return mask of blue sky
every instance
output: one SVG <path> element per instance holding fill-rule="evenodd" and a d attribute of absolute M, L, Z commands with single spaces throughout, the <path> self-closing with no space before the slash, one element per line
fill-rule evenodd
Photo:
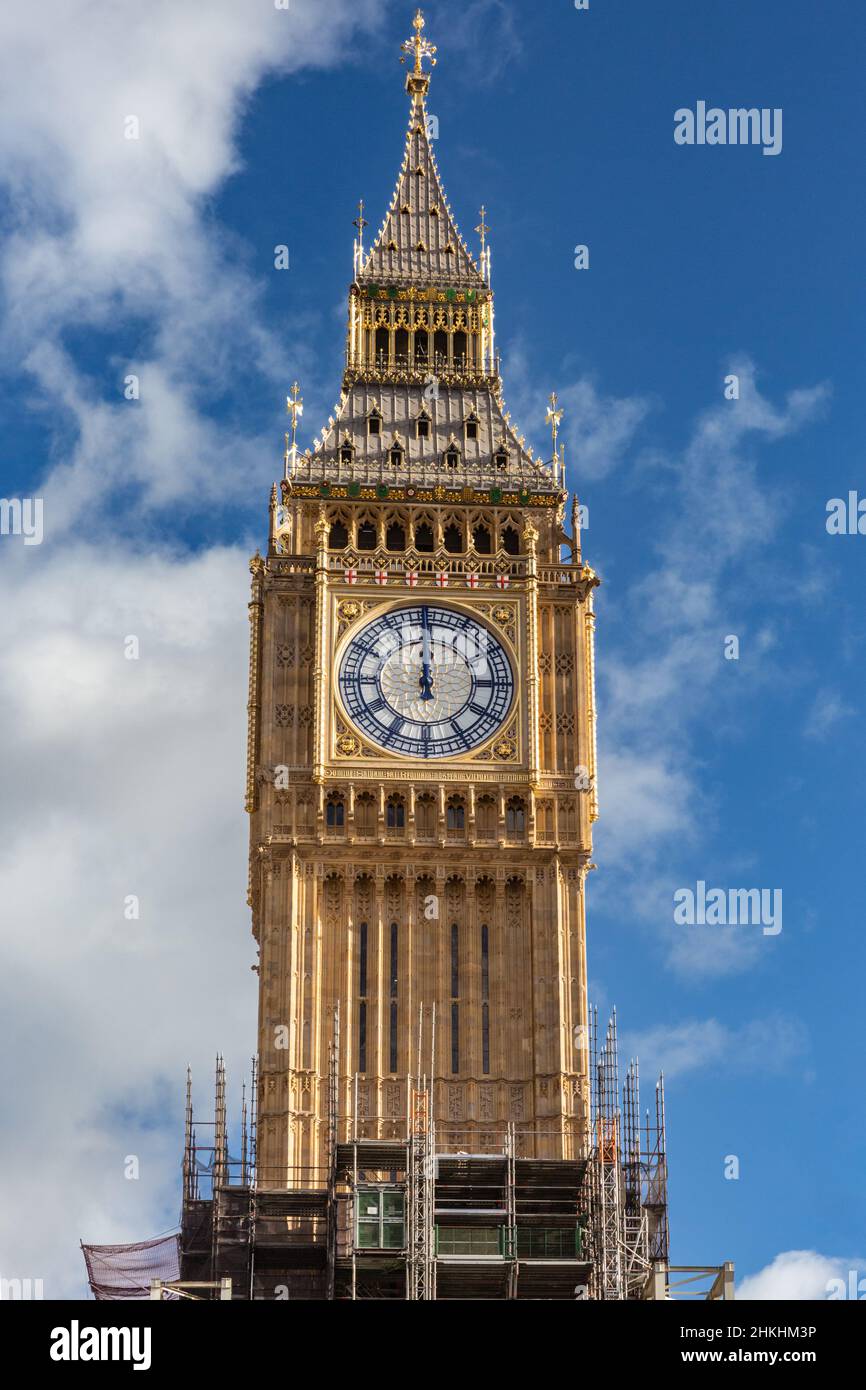
<path fill-rule="evenodd" d="M 592 991 L 603 1012 L 616 1003 L 626 1047 L 667 1072 L 673 1257 L 684 1264 L 734 1259 L 750 1290 L 820 1298 L 828 1272 L 863 1267 L 862 921 L 864 537 L 827 535 L 826 502 L 866 486 L 862 457 L 863 185 L 857 167 L 866 15 L 846 3 L 593 0 L 587 13 L 567 3 L 441 2 L 424 9 L 439 55 L 428 106 L 440 123 L 436 155 L 460 228 L 471 245 L 482 201 L 492 226 L 493 276 L 507 405 L 535 448 L 545 447 L 544 409 L 553 388 L 564 402 L 568 479 L 590 511 L 584 554 L 597 571 L 601 807 L 588 933 Z M 398 56 L 414 7 L 373 3 L 234 7 L 167 6 L 49 5 L 4 16 L 0 281 L 0 464 L 3 495 L 45 497 L 45 543 L 0 539 L 4 608 L 0 695 L 7 746 L 2 864 L 9 910 L 2 988 L 11 1028 L 1 1067 L 10 1109 L 3 1154 L 26 1170 L 46 1219 L 37 1236 L 8 1212 L 0 1273 L 47 1278 L 58 1293 L 81 1292 L 76 1241 L 143 1238 L 174 1223 L 183 1065 L 191 1057 L 204 1090 L 214 1051 L 225 1050 L 235 1092 L 255 1038 L 241 793 L 245 706 L 247 554 L 264 541 L 269 484 L 279 474 L 286 389 L 298 377 L 306 403 L 302 443 L 310 443 L 338 397 L 357 198 L 377 231 L 401 159 L 407 107 Z M 697 104 L 783 108 L 783 151 L 674 144 L 674 111 Z M 696 884 L 783 890 L 783 930 L 674 926 L 673 893 Z M 128 112 L 142 116 L 138 143 L 117 136 Z M 141 895 L 140 923 L 124 921 L 116 903 Z M 140 634 L 142 660 L 124 662 L 121 640 Z M 142 1155 L 140 1181 L 121 1176 L 127 1154 Z M 122 400 L 127 373 L 140 376 L 141 400 Z M 740 401 L 723 399 L 727 373 L 740 375 Z M 278 243 L 290 247 L 290 271 L 272 268 Z M 574 270 L 576 244 L 590 246 L 590 269 Z M 723 659 L 726 635 L 740 638 L 739 661 Z M 725 1155 L 739 1157 L 740 1179 L 724 1180 Z"/>

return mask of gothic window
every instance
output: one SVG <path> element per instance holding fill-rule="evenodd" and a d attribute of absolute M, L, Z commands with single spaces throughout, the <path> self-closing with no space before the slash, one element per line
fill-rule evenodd
<path fill-rule="evenodd" d="M 397 1034 L 398 957 L 398 926 L 396 922 L 392 922 L 390 928 L 390 967 L 389 972 L 390 988 L 389 1067 L 390 1073 L 396 1073 L 398 1061 Z"/>
<path fill-rule="evenodd" d="M 375 353 L 377 362 L 380 366 L 386 364 L 389 356 L 389 347 L 390 333 L 388 328 L 384 327 L 377 327 L 375 334 Z M 373 419 L 371 415 L 370 420 L 370 433 L 379 433 L 379 428 L 373 429 Z"/>
<path fill-rule="evenodd" d="M 459 1073 L 459 926 L 454 922 L 451 927 L 451 1073 Z"/>
<path fill-rule="evenodd" d="M 491 795 L 482 795 L 476 802 L 476 833 L 478 838 L 491 840 L 496 838 L 497 819 L 496 802 Z"/>
<path fill-rule="evenodd" d="M 477 554 L 491 554 L 491 535 L 487 526 L 480 523 L 473 528 L 473 545 Z"/>
<path fill-rule="evenodd" d="M 423 793 L 416 800 L 415 806 L 416 824 L 416 833 L 418 838 L 431 839 L 435 837 L 436 831 L 436 802 L 434 796 L 428 793 Z"/>
<path fill-rule="evenodd" d="M 339 457 L 342 464 L 351 464 L 353 460 L 354 452 L 353 444 L 349 440 L 345 440 L 340 447 Z"/>
<path fill-rule="evenodd" d="M 446 810 L 446 826 L 448 831 L 460 833 L 465 832 L 465 805 L 461 797 L 453 796 L 449 798 Z"/>
<path fill-rule="evenodd" d="M 489 932 L 487 924 L 481 926 L 481 986 L 482 1038 L 482 1074 L 489 1075 L 490 1067 L 489 1042 Z"/>
<path fill-rule="evenodd" d="M 429 439 L 431 435 L 431 420 L 426 411 L 422 411 L 418 417 L 416 423 L 416 437 L 419 439 Z"/>
<path fill-rule="evenodd" d="M 395 442 L 391 447 L 389 456 L 391 465 L 396 468 L 402 467 L 404 460 L 404 451 L 403 447 L 399 442 Z"/>
<path fill-rule="evenodd" d="M 360 793 L 355 802 L 355 819 L 356 833 L 360 836 L 371 836 L 375 834 L 376 824 L 376 812 L 375 799 L 371 793 Z"/>
<path fill-rule="evenodd" d="M 428 553 L 433 552 L 435 545 L 435 539 L 432 526 L 426 521 L 416 522 L 414 529 L 414 545 L 416 550 L 422 553 Z"/>
<path fill-rule="evenodd" d="M 326 827 L 330 830 L 336 830 L 343 829 L 345 824 L 345 802 L 341 793 L 329 793 L 326 805 Z"/>
<path fill-rule="evenodd" d="M 506 446 L 500 445 L 494 455 L 494 463 L 497 468 L 502 469 L 507 468 L 508 462 L 508 452 Z"/>
<path fill-rule="evenodd" d="M 446 331 L 442 330 L 437 330 L 434 334 L 434 361 L 437 368 L 444 369 L 447 364 L 448 352 L 448 335 Z"/>
<path fill-rule="evenodd" d="M 381 413 L 374 407 L 369 414 L 368 419 L 368 433 L 372 436 L 377 436 L 381 434 L 382 418 Z M 387 330 L 377 330 L 376 339 L 376 347 L 377 357 L 379 354 L 379 337 L 380 333 L 385 332 L 384 354 L 387 358 Z"/>
<path fill-rule="evenodd" d="M 395 357 L 398 364 L 406 365 L 408 357 L 408 330 L 405 328 L 398 328 L 395 334 Z"/>
<path fill-rule="evenodd" d="M 368 940 L 368 925 L 365 921 L 359 925 L 359 949 L 358 982 L 359 1005 L 358 1020 L 358 1070 L 362 1073 L 366 1072 L 367 1056 L 367 962 Z"/>
<path fill-rule="evenodd" d="M 506 809 L 506 833 L 510 838 L 524 837 L 526 826 L 525 803 L 521 797 L 513 797 L 508 801 Z"/>
<path fill-rule="evenodd" d="M 462 531 L 459 525 L 453 522 L 445 526 L 443 533 L 443 540 L 446 551 L 453 554 L 458 554 L 462 552 L 463 548 L 463 538 Z"/>
<path fill-rule="evenodd" d="M 467 336 L 465 331 L 456 331 L 453 337 L 453 354 L 454 364 L 456 368 L 461 369 L 465 368 L 467 352 Z"/>
<path fill-rule="evenodd" d="M 377 543 L 377 531 L 374 522 L 368 517 L 363 519 L 358 523 L 357 534 L 357 547 L 359 551 L 371 551 L 375 550 Z"/>
<path fill-rule="evenodd" d="M 386 805 L 386 825 L 389 831 L 396 832 L 403 832 L 405 825 L 405 804 L 402 797 L 395 794 L 388 798 Z"/>
<path fill-rule="evenodd" d="M 473 411 L 467 419 L 465 423 L 465 432 L 467 441 L 477 441 L 479 433 L 479 421 L 477 416 Z"/>
<path fill-rule="evenodd" d="M 513 525 L 509 524 L 502 529 L 501 535 L 502 547 L 505 552 L 510 555 L 518 555 L 520 550 L 520 541 L 517 529 Z"/>
<path fill-rule="evenodd" d="M 328 544 L 330 549 L 337 550 L 342 550 L 348 545 L 349 541 L 348 525 L 344 516 L 337 514 L 332 517 L 329 532 Z"/>
<path fill-rule="evenodd" d="M 393 552 L 401 552 L 405 550 L 406 546 L 406 536 L 404 526 L 398 521 L 391 521 L 386 528 L 386 549 Z"/>
<path fill-rule="evenodd" d="M 427 333 L 422 330 L 417 330 L 415 336 L 414 349 L 416 366 L 422 366 L 426 365 L 428 357 Z"/>
<path fill-rule="evenodd" d="M 460 453 L 457 445 L 450 445 L 445 453 L 444 460 L 447 467 L 453 469 L 459 468 L 460 460 Z"/>

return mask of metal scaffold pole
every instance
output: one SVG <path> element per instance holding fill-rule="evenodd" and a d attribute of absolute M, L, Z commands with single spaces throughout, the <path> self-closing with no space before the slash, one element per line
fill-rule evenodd
<path fill-rule="evenodd" d="M 433 1242 L 433 1128 L 430 1103 L 430 1090 L 425 1086 L 412 1092 L 412 1129 L 410 1141 L 410 1214 L 409 1285 L 408 1296 L 410 1300 L 429 1300 L 435 1298 L 435 1276 Z"/>

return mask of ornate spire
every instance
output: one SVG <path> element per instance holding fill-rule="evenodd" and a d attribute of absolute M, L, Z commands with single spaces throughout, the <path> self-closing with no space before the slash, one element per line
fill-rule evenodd
<path fill-rule="evenodd" d="M 422 36 L 425 23 L 422 11 L 418 8 L 413 23 L 415 35 L 404 42 L 402 46 L 403 56 L 400 61 L 406 64 L 406 55 L 414 55 L 414 68 L 407 75 L 406 83 L 407 91 L 417 100 L 425 96 L 429 88 L 430 76 L 424 70 L 421 59 L 428 58 L 432 67 L 436 65 L 436 47 Z"/>

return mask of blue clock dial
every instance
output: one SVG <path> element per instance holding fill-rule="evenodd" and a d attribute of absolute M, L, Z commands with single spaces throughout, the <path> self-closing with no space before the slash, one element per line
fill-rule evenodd
<path fill-rule="evenodd" d="M 506 651 L 492 632 L 466 612 L 437 606 L 413 605 L 395 609 L 373 620 L 348 642 L 339 665 L 338 686 L 345 709 L 357 729 L 384 749 L 397 754 L 428 759 L 457 756 L 477 747 L 499 729 L 509 713 L 514 694 L 514 676 Z"/>

